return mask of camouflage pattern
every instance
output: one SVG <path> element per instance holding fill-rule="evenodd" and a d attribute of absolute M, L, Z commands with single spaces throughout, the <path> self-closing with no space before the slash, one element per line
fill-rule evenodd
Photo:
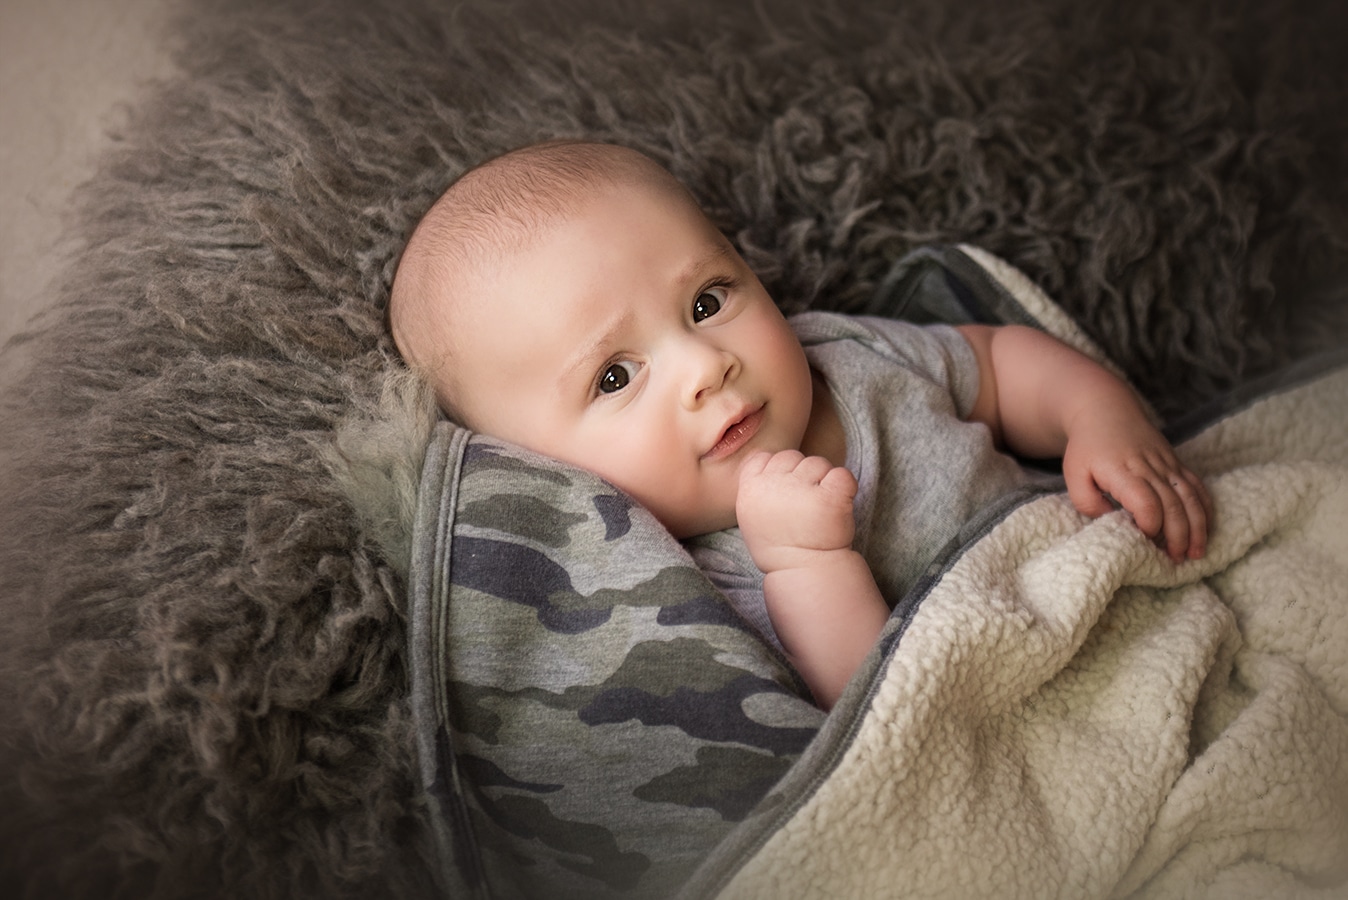
<path fill-rule="evenodd" d="M 651 897 L 671 894 L 722 838 L 755 807 L 800 755 L 825 719 L 787 664 L 734 614 L 679 545 L 650 515 L 600 479 L 445 423 L 436 431 L 423 472 L 412 571 L 414 690 L 424 780 L 437 824 L 450 894 L 486 897 Z"/>
<path fill-rule="evenodd" d="M 745 854 L 829 773 L 850 740 L 880 661 L 925 592 L 921 586 L 900 603 L 885 635 L 827 721 L 785 659 L 740 620 L 675 540 L 643 509 L 595 476 L 444 423 L 438 426 L 423 465 L 410 574 L 414 705 L 424 786 L 437 828 L 446 887 L 453 897 L 651 897 L 675 894 L 715 848 L 720 859 Z M 896 262 L 865 312 L 922 321 L 1039 323 L 1014 296 L 961 247 L 939 246 L 917 250 Z"/>

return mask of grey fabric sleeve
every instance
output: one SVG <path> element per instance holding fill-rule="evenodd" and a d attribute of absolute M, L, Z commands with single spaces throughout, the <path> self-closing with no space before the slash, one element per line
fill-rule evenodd
<path fill-rule="evenodd" d="M 803 313 L 790 320 L 805 346 L 840 340 L 855 340 L 949 390 L 960 418 L 966 418 L 977 400 L 979 385 L 979 369 L 976 355 L 968 342 L 953 326 L 941 324 L 925 325 L 878 317 L 845 317 L 827 313 Z"/>

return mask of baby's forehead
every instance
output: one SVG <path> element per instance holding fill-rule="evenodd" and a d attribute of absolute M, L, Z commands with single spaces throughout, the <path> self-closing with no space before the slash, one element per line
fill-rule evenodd
<path fill-rule="evenodd" d="M 390 321 L 399 350 L 434 371 L 483 325 L 472 312 L 474 288 L 512 264 L 512 258 L 536 245 L 555 225 L 590 217 L 593 200 L 610 191 L 632 192 L 678 203 L 702 215 L 700 208 L 675 177 L 647 156 L 616 146 L 579 144 L 520 149 L 474 168 L 450 185 L 421 220 L 403 251 L 390 305 Z"/>

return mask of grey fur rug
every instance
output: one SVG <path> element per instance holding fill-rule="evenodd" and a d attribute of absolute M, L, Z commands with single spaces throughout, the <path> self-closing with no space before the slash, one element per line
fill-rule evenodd
<path fill-rule="evenodd" d="M 470 163 L 524 141 L 568 135 L 620 141 L 648 151 L 686 181 L 786 308 L 858 308 L 897 255 L 922 242 L 970 241 L 1010 259 L 1071 310 L 1164 412 L 1177 413 L 1248 377 L 1347 336 L 1348 80 L 1335 43 L 1346 33 L 1343 6 L 1332 0 L 1080 3 L 1075 0 L 644 4 L 611 0 L 456 5 L 432 0 L 187 0 L 180 19 L 182 74 L 143 106 L 80 198 L 75 229 L 86 248 L 61 285 L 57 307 L 5 353 L 0 528 L 0 894 L 39 897 L 430 897 L 429 835 L 417 796 L 404 655 L 403 584 L 344 500 L 321 457 L 342 417 L 376 406 L 394 360 L 381 312 L 403 236 L 447 182 Z"/>

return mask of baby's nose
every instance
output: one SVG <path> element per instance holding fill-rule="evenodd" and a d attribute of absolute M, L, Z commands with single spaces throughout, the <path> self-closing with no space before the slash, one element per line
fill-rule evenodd
<path fill-rule="evenodd" d="M 696 407 L 725 387 L 739 371 L 740 365 L 737 356 L 720 348 L 703 345 L 698 345 L 690 359 L 690 373 L 685 394 L 685 404 L 690 408 Z"/>

